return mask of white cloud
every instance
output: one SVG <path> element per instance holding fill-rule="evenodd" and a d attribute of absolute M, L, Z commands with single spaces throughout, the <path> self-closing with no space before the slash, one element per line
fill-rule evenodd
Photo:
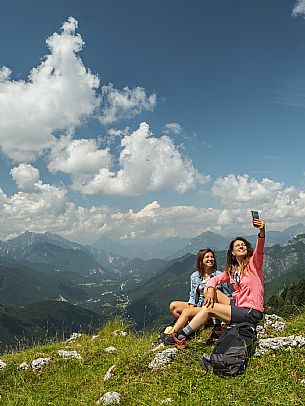
<path fill-rule="evenodd" d="M 265 178 L 261 180 L 251 179 L 248 175 L 236 176 L 231 174 L 225 177 L 217 179 L 212 188 L 212 194 L 220 200 L 221 205 L 224 209 L 218 220 L 225 228 L 234 228 L 238 224 L 243 230 L 247 225 L 247 219 L 250 218 L 250 210 L 253 209 L 260 211 L 262 217 L 268 221 L 268 229 L 281 230 L 296 223 L 301 222 L 305 223 L 305 191 L 299 190 L 293 186 L 286 187 L 284 183 L 278 182 Z M 229 225 L 231 221 L 233 227 Z"/>
<path fill-rule="evenodd" d="M 0 73 L 0 145 L 2 150 L 9 158 L 22 161 L 34 159 L 54 143 L 54 131 L 76 126 L 80 124 L 83 119 L 93 114 L 99 105 L 100 101 L 95 91 L 99 85 L 99 78 L 86 69 L 78 55 L 84 44 L 80 35 L 75 33 L 77 26 L 77 21 L 71 17 L 63 25 L 61 34 L 55 33 L 46 40 L 50 53 L 38 67 L 32 69 L 27 81 L 15 81 L 10 78 L 10 70 L 4 66 Z"/>
<path fill-rule="evenodd" d="M 132 196 L 144 194 L 148 192 L 169 188 L 179 193 L 183 193 L 198 183 L 206 183 L 210 177 L 201 175 L 195 170 L 190 160 L 184 159 L 169 137 L 165 136 L 158 138 L 152 136 L 146 123 L 142 123 L 137 130 L 130 135 L 125 135 L 121 142 L 121 151 L 119 159 L 119 168 L 117 172 L 112 171 L 109 167 L 111 159 L 110 154 L 104 150 L 98 150 L 97 144 L 90 143 L 91 153 L 96 159 L 92 161 L 97 165 L 86 164 L 87 171 L 81 169 L 79 157 L 82 156 L 80 150 L 85 144 L 82 140 L 74 141 L 69 145 L 58 146 L 55 151 L 51 153 L 52 158 L 49 167 L 52 171 L 60 170 L 73 175 L 73 188 L 85 194 L 95 194 L 99 193 L 122 196 Z M 92 177 L 88 176 L 91 169 Z M 85 147 L 88 148 L 88 142 Z M 64 143 L 68 140 L 64 139 Z"/>
<path fill-rule="evenodd" d="M 55 33 L 45 40 L 50 53 L 44 57 L 42 63 L 31 70 L 26 80 L 11 80 L 11 70 L 7 67 L 0 67 L 0 148 L 4 154 L 11 159 L 22 162 L 31 161 L 53 148 L 56 143 L 55 134 L 82 125 L 87 118 L 99 118 L 102 123 L 109 124 L 122 118 L 133 118 L 144 110 L 152 111 L 156 104 L 156 94 L 147 95 L 143 87 L 127 88 L 120 90 L 115 89 L 112 84 L 106 85 L 99 89 L 100 81 L 98 75 L 93 74 L 86 68 L 78 55 L 84 46 L 84 42 L 80 35 L 76 33 L 78 23 L 72 16 L 62 26 L 60 33 Z"/>
<path fill-rule="evenodd" d="M 305 15 L 305 0 L 298 0 L 294 7 L 292 11 L 292 16 L 296 17 L 300 15 Z"/>
<path fill-rule="evenodd" d="M 60 230 L 65 229 L 70 226 L 65 219 L 69 209 L 73 208 L 73 204 L 66 202 L 66 192 L 65 188 L 58 187 L 42 183 L 39 179 L 35 184 L 32 190 L 27 192 L 21 191 L 9 197 L 1 190 L 0 219 L 1 237 L 10 235 L 13 231 L 16 234 L 29 230 L 40 232 L 51 230 Z"/>
<path fill-rule="evenodd" d="M 112 138 L 120 138 L 125 136 L 128 135 L 129 131 L 129 127 L 127 127 L 123 130 L 121 129 L 111 128 L 107 130 L 107 134 Z"/>
<path fill-rule="evenodd" d="M 66 188 L 45 184 L 39 180 L 34 183 L 34 187 L 28 191 L 21 191 L 9 197 L 0 188 L 0 239 L 5 238 L 13 233 L 18 234 L 28 230 L 39 232 L 51 231 L 62 235 L 68 238 L 84 243 L 95 241 L 102 235 L 124 239 L 132 238 L 135 242 L 176 236 L 187 237 L 193 237 L 205 231 L 212 231 L 223 234 L 247 234 L 256 232 L 251 225 L 250 208 L 257 208 L 267 223 L 267 230 L 282 230 L 290 225 L 305 221 L 305 191 L 282 185 L 280 189 L 274 188 L 264 200 L 258 201 L 255 197 L 236 205 L 236 201 L 222 200 L 220 208 L 202 208 L 189 205 L 165 207 L 155 201 L 148 204 L 138 211 L 131 209 L 125 211 L 105 206 L 78 207 L 70 201 Z M 19 175 L 23 171 L 19 167 Z M 248 183 L 254 180 L 248 179 Z"/>
<path fill-rule="evenodd" d="M 96 140 L 92 139 L 81 139 L 73 140 L 70 135 L 62 136 L 55 145 L 52 150 L 49 157 L 49 163 L 48 167 L 51 172 L 55 172 L 60 171 L 71 174 L 75 176 L 82 175 L 91 175 L 97 172 L 102 168 L 108 168 L 111 163 L 111 156 L 107 149 L 102 150 L 98 148 Z"/>
<path fill-rule="evenodd" d="M 275 182 L 267 178 L 262 179 L 261 181 L 254 179 L 250 179 L 248 175 L 237 175 L 230 174 L 225 177 L 216 179 L 212 189 L 213 195 L 217 197 L 225 204 L 230 204 L 236 206 L 252 203 L 253 204 L 260 204 L 272 200 L 277 193 L 283 189 L 283 184 L 279 182 Z"/>
<path fill-rule="evenodd" d="M 91 242 L 97 239 L 100 235 L 105 234 L 118 238 L 132 238 L 136 240 L 140 237 L 146 239 L 157 238 L 175 235 L 191 235 L 201 232 L 203 227 L 209 227 L 217 222 L 218 210 L 210 209 L 200 209 L 190 206 L 178 206 L 163 208 L 156 201 L 148 204 L 137 212 L 131 209 L 124 211 L 104 206 L 78 207 L 70 201 L 66 188 L 45 184 L 39 179 L 30 191 L 21 191 L 9 197 L 0 188 L 0 238 L 3 239 L 12 234 L 19 234 L 28 230 L 39 232 L 51 231 L 62 235 L 68 238 L 82 242 Z"/>
<path fill-rule="evenodd" d="M 20 164 L 20 165 L 11 169 L 10 174 L 11 174 L 13 179 L 16 183 L 19 189 L 23 190 L 28 191 L 32 190 L 34 187 L 36 182 L 38 182 L 39 178 L 39 169 L 35 168 L 28 164 L 28 165 L 24 164 Z"/>
<path fill-rule="evenodd" d="M 103 110 L 99 120 L 104 124 L 110 124 L 121 118 L 132 118 L 139 114 L 144 110 L 153 111 L 156 104 L 156 95 L 154 92 L 152 95 L 148 96 L 143 88 L 139 87 L 132 89 L 126 87 L 121 90 L 115 89 L 112 84 L 102 87 Z"/>
<path fill-rule="evenodd" d="M 168 123 L 163 127 L 165 128 L 165 132 L 168 133 L 180 134 L 182 132 L 183 128 L 179 123 Z"/>

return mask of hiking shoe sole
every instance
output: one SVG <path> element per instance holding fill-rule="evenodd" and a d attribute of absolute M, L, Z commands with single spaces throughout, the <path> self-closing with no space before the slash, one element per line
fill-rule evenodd
<path fill-rule="evenodd" d="M 180 340 L 174 335 L 173 338 L 175 342 L 175 345 L 177 348 L 184 349 L 186 348 L 186 338 L 184 338 Z"/>
<path fill-rule="evenodd" d="M 175 345 L 176 343 L 174 337 L 174 333 L 170 334 L 167 334 L 163 332 L 163 333 L 160 334 L 160 337 L 163 343 L 167 345 Z"/>

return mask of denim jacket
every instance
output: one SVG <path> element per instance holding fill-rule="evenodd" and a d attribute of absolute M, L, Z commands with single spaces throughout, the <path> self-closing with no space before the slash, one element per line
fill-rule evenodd
<path fill-rule="evenodd" d="M 201 307 L 203 304 L 204 299 L 204 295 L 203 294 L 199 294 L 198 289 L 199 285 L 204 284 L 202 285 L 206 285 L 209 278 L 203 278 L 198 271 L 195 271 L 191 276 L 191 284 L 190 297 L 188 303 L 193 305 L 197 307 Z M 221 290 L 221 291 L 229 297 L 232 297 L 232 294 L 234 290 L 230 284 L 228 283 L 223 283 L 225 284 L 217 285 L 217 289 Z M 211 273 L 210 278 L 211 278 L 217 275 L 221 274 L 221 272 L 217 270 L 216 270 Z"/>

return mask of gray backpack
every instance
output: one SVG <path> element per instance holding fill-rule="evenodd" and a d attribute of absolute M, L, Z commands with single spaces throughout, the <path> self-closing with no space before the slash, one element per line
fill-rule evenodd
<path fill-rule="evenodd" d="M 231 324 L 223 334 L 218 339 L 212 352 L 209 356 L 204 354 L 202 358 L 199 358 L 202 368 L 206 371 L 212 370 L 216 374 L 232 376 L 241 374 L 245 371 L 249 359 L 254 353 L 257 340 L 256 328 L 251 323 L 237 323 L 235 324 Z"/>

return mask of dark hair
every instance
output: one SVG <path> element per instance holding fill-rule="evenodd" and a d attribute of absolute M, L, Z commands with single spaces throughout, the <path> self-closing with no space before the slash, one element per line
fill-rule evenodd
<path fill-rule="evenodd" d="M 205 248 L 198 251 L 196 258 L 196 271 L 199 271 L 197 272 L 202 273 L 204 269 L 203 264 L 203 260 L 204 256 L 208 253 L 212 253 L 214 260 L 213 270 L 216 269 L 217 269 L 217 264 L 215 254 L 213 250 L 209 248 Z"/>
<path fill-rule="evenodd" d="M 241 267 L 241 271 L 244 271 L 247 266 L 249 262 L 250 257 L 253 255 L 253 249 L 249 241 L 242 237 L 236 237 L 235 239 L 231 241 L 229 248 L 227 252 L 226 267 L 226 271 L 230 273 L 232 266 L 238 265 L 236 258 L 232 253 L 233 247 L 235 242 L 238 241 L 243 241 L 247 248 L 247 254 L 243 260 L 240 265 Z"/>

